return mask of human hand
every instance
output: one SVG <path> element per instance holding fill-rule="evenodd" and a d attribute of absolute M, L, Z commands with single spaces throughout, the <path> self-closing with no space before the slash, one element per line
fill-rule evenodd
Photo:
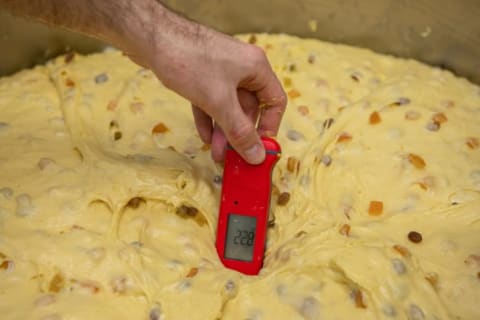
<path fill-rule="evenodd" d="M 227 141 L 248 163 L 259 164 L 265 159 L 265 151 L 259 136 L 272 136 L 277 134 L 286 105 L 286 96 L 262 49 L 256 46 L 244 43 L 231 37 L 184 19 L 168 11 L 162 16 L 162 21 L 168 21 L 168 30 L 156 30 L 147 43 L 136 44 L 129 53 L 134 60 L 152 69 L 164 85 L 191 101 L 196 127 L 201 138 L 205 143 L 211 144 L 212 158 L 219 163 L 223 160 L 224 151 Z"/>

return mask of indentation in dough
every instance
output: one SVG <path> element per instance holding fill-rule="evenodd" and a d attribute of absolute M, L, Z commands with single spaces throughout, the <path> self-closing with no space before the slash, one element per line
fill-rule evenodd
<path fill-rule="evenodd" d="M 56 314 L 49 314 L 41 317 L 40 320 L 61 320 L 63 319 L 60 315 L 55 313 Z"/>
<path fill-rule="evenodd" d="M 88 256 L 94 261 L 97 262 L 97 263 L 103 261 L 106 256 L 106 252 L 105 248 L 101 247 L 95 247 L 97 248 L 93 248 L 87 251 Z"/>
<path fill-rule="evenodd" d="M 21 194 L 16 197 L 16 209 L 15 213 L 19 216 L 24 217 L 31 215 L 35 213 L 36 209 L 32 202 L 31 196 L 27 194 L 23 193 L 25 194 Z"/>
<path fill-rule="evenodd" d="M 462 190 L 449 195 L 449 199 L 450 203 L 461 204 L 461 203 L 465 203 L 479 199 L 480 199 L 480 191 L 472 190 Z"/>
<path fill-rule="evenodd" d="M 0 133 L 4 132 L 11 126 L 8 123 L 4 122 L 0 122 Z"/>
<path fill-rule="evenodd" d="M 74 147 L 73 149 L 74 153 L 78 158 L 80 161 L 81 162 L 85 161 L 84 160 L 84 156 L 83 154 L 78 147 Z"/>
<path fill-rule="evenodd" d="M 320 308 L 320 304 L 318 300 L 314 297 L 311 296 L 304 298 L 301 303 L 297 308 L 297 310 L 302 317 L 307 320 L 313 319 L 317 319 L 319 318 Z"/>
<path fill-rule="evenodd" d="M 409 320 L 421 320 L 425 319 L 425 316 L 421 308 L 414 304 L 411 304 L 408 310 L 408 314 L 407 315 Z"/>
<path fill-rule="evenodd" d="M 92 200 L 89 204 L 89 208 L 93 210 L 94 210 L 95 213 L 107 212 L 112 214 L 113 212 L 113 210 L 109 203 L 101 199 L 94 199 L 96 200 Z"/>
<path fill-rule="evenodd" d="M 55 296 L 51 294 L 45 294 L 36 299 L 34 303 L 36 307 L 41 307 L 46 306 L 52 304 L 56 301 Z"/>
<path fill-rule="evenodd" d="M 55 160 L 48 158 L 40 158 L 40 159 L 37 164 L 39 169 L 43 171 L 47 169 L 49 169 L 53 168 L 56 164 Z"/>
<path fill-rule="evenodd" d="M 2 187 L 4 188 L 0 188 L 0 195 L 2 195 L 5 200 L 10 200 L 13 196 L 14 192 L 12 188 L 6 187 Z"/>

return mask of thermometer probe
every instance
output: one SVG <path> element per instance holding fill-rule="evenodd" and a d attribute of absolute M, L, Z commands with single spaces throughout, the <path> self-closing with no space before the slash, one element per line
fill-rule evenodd
<path fill-rule="evenodd" d="M 281 150 L 279 145 L 274 139 L 261 137 L 266 151 L 266 158 L 261 164 L 255 165 L 249 164 L 229 145 L 226 152 L 219 215 L 218 219 L 216 244 L 217 252 L 223 264 L 227 267 L 248 275 L 257 275 L 263 264 L 269 211 L 270 207 L 271 181 L 271 176 L 273 168 L 280 156 Z"/>

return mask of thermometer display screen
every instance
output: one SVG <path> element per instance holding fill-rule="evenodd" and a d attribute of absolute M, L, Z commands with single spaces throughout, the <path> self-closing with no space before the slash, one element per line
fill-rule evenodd
<path fill-rule="evenodd" d="M 253 260 L 255 233 L 257 221 L 256 217 L 230 213 L 228 219 L 227 231 L 224 256 L 229 259 L 244 261 L 251 261 Z"/>

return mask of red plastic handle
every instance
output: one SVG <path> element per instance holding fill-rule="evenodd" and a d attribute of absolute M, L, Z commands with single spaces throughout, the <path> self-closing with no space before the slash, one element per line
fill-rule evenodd
<path fill-rule="evenodd" d="M 271 185 L 271 176 L 273 169 L 281 154 L 281 147 L 274 139 L 263 137 L 262 141 L 266 150 L 266 158 L 263 163 L 256 165 L 249 164 L 241 158 L 239 154 L 230 147 L 227 148 L 225 159 L 220 208 L 218 220 L 216 246 L 218 254 L 223 264 L 227 267 L 249 275 L 256 275 L 261 269 L 263 262 L 270 205 Z"/>

